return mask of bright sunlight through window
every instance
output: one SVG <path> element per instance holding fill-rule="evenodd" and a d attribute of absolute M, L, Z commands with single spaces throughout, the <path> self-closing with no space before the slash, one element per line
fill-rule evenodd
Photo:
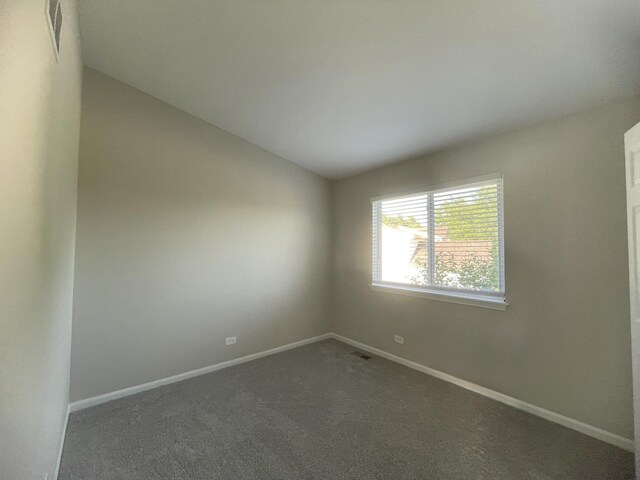
<path fill-rule="evenodd" d="M 503 203 L 502 178 L 498 174 L 466 181 L 461 184 L 439 186 L 424 192 L 373 200 L 373 249 L 372 288 L 435 298 L 502 309 L 506 307 L 504 281 Z"/>

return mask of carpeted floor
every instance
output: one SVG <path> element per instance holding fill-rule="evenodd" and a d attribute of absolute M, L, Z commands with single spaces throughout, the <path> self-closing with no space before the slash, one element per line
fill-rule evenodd
<path fill-rule="evenodd" d="M 633 478 L 633 457 L 630 453 L 397 364 L 374 356 L 367 361 L 351 354 L 356 349 L 334 340 L 328 340 L 74 413 L 70 416 L 59 480 L 116 479 L 120 480 L 305 479 L 451 479 L 624 480 Z"/>

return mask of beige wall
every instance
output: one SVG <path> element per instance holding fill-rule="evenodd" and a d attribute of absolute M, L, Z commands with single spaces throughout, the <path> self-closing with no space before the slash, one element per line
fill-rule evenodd
<path fill-rule="evenodd" d="M 81 72 L 75 1 L 63 0 L 64 24 L 60 60 L 56 62 L 45 13 L 45 2 L 41 0 L 8 0 L 0 2 L 0 216 L 3 225 L 0 231 L 0 478 L 10 480 L 41 480 L 48 474 L 53 478 L 67 412 L 71 331 L 72 296 Z"/>
<path fill-rule="evenodd" d="M 332 329 L 340 334 L 547 409 L 627 437 L 633 437 L 626 232 L 623 133 L 640 119 L 640 100 L 633 99 L 466 145 L 417 160 L 406 162 L 336 182 L 334 186 L 334 277 Z M 371 216 L 370 197 L 398 192 L 409 188 L 458 180 L 496 172 L 504 173 L 505 191 L 506 285 L 509 307 L 505 312 L 371 291 Z M 393 343 L 393 334 L 404 335 L 405 345 Z"/>
<path fill-rule="evenodd" d="M 330 238 L 330 185 L 326 180 L 95 71 L 85 69 L 75 293 L 71 400 L 77 400 L 154 380 L 334 330 L 339 333 L 459 377 L 627 437 L 632 437 L 632 425 L 622 133 L 640 119 L 640 100 L 629 100 L 333 183 L 333 245 Z M 0 478 L 40 480 L 55 469 L 68 400 L 81 70 L 74 0 L 62 0 L 66 20 L 60 59 L 56 64 L 41 0 L 0 1 L 0 166 L 0 216 L 6 226 L 0 232 Z M 370 291 L 370 197 L 494 172 L 505 175 L 507 312 L 501 312 Z M 330 248 L 334 248 L 333 311 L 328 313 Z M 237 335 L 239 344 L 225 348 L 224 337 Z M 403 347 L 392 342 L 395 333 L 405 336 Z"/>
<path fill-rule="evenodd" d="M 328 332 L 325 310 L 328 296 L 330 183 L 324 179 L 94 70 L 84 69 L 79 181 L 78 223 L 72 365 L 72 402 L 169 376 Z M 224 347 L 226 336 L 238 336 L 237 345 Z"/>
<path fill-rule="evenodd" d="M 72 401 L 88 398 L 313 336 L 331 330 L 461 378 L 629 438 L 632 434 L 623 147 L 621 134 L 640 119 L 640 99 L 628 100 L 356 176 L 333 183 L 333 220 L 330 216 L 329 183 L 317 176 L 91 69 L 85 69 L 81 150 L 72 368 Z M 370 291 L 370 197 L 496 172 L 504 173 L 507 298 L 512 305 L 504 312 Z M 327 312 L 330 248 L 333 252 L 332 312 Z M 238 335 L 238 345 L 225 348 L 224 337 Z M 393 342 L 393 333 L 405 336 L 403 347 Z"/>

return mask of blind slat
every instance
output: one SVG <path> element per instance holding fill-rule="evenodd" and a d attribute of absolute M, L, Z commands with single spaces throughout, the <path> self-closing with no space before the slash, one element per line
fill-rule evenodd
<path fill-rule="evenodd" d="M 382 282 L 429 286 L 454 290 L 504 292 L 504 266 L 502 181 L 498 179 L 480 184 L 475 183 L 399 197 L 373 201 L 373 230 L 372 261 L 373 281 Z"/>

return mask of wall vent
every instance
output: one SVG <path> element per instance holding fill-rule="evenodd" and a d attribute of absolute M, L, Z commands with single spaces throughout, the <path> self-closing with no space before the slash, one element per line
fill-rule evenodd
<path fill-rule="evenodd" d="M 46 9 L 49 28 L 54 49 L 57 58 L 60 50 L 61 34 L 63 19 L 62 8 L 60 0 L 46 0 Z"/>

